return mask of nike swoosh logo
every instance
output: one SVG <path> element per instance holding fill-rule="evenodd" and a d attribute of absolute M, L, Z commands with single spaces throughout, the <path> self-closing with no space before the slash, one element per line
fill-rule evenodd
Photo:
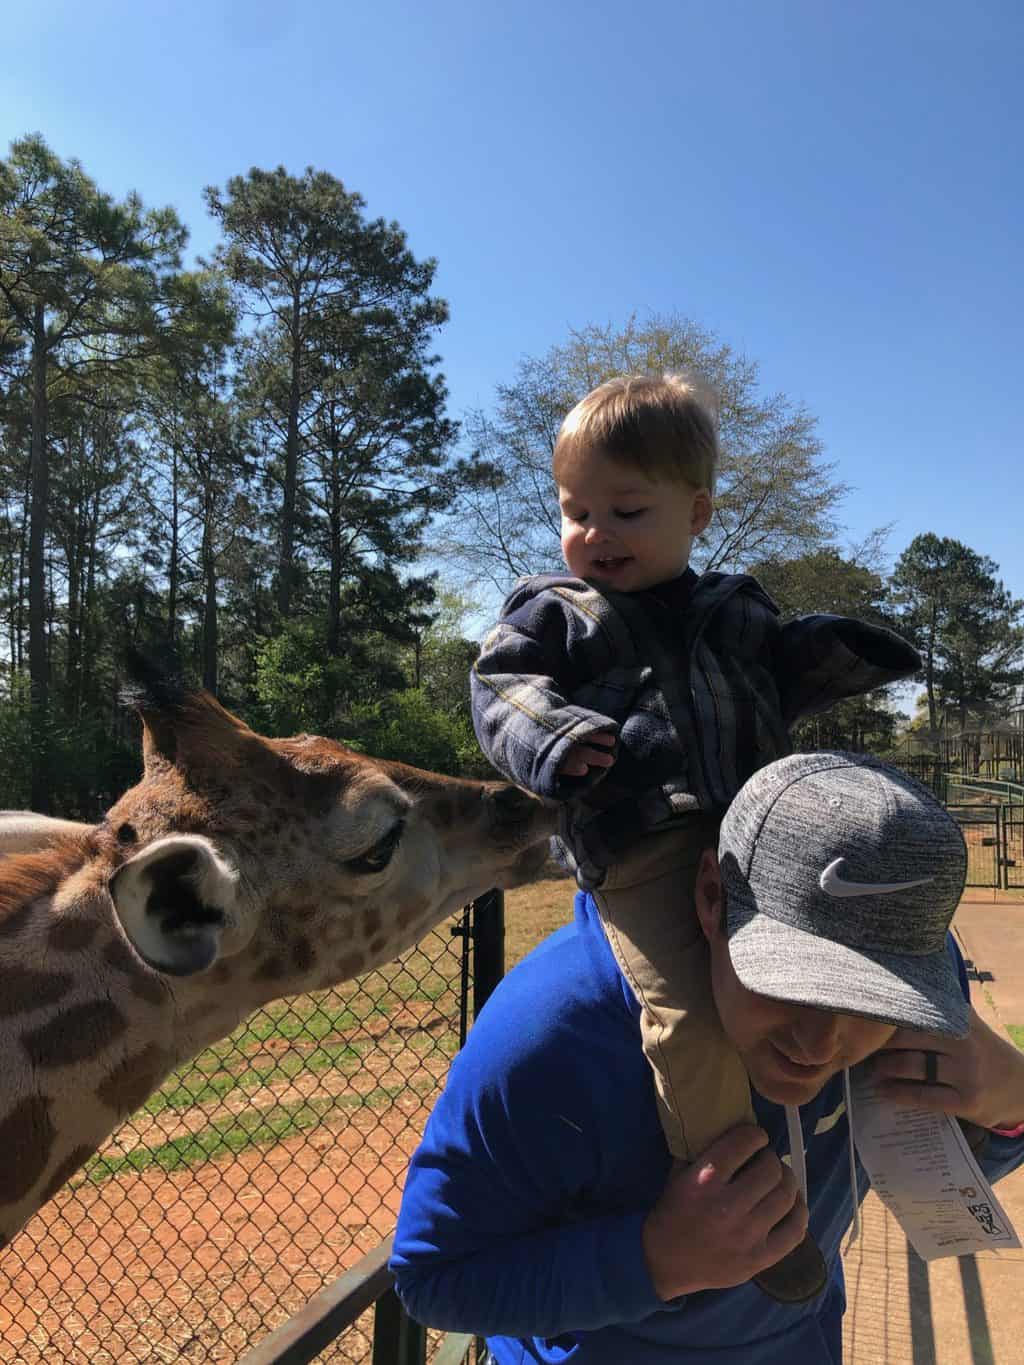
<path fill-rule="evenodd" d="M 924 885 L 934 881 L 934 876 L 900 883 L 865 883 L 848 881 L 840 877 L 839 869 L 846 859 L 840 857 L 835 860 L 820 874 L 819 883 L 822 890 L 832 898 L 846 898 L 870 895 L 890 894 Z"/>

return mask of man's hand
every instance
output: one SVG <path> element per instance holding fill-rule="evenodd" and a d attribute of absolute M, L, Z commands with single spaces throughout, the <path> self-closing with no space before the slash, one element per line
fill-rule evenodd
<path fill-rule="evenodd" d="M 655 1289 L 663 1301 L 699 1290 L 734 1287 L 775 1263 L 801 1242 L 809 1220 L 792 1171 L 767 1147 L 768 1137 L 762 1128 L 740 1124 L 719 1138 L 692 1164 L 676 1162 L 659 1199 L 645 1221 L 642 1237 L 644 1254 Z"/>
<path fill-rule="evenodd" d="M 615 762 L 615 755 L 611 751 L 616 743 L 616 736 L 612 731 L 595 733 L 588 736 L 586 741 L 572 745 L 556 771 L 562 776 L 582 777 L 587 775 L 590 768 L 608 768 Z"/>
<path fill-rule="evenodd" d="M 898 1103 L 949 1113 L 987 1128 L 1013 1127 L 1024 1121 L 1024 1055 L 992 1029 L 971 1009 L 969 1035 L 962 1040 L 905 1029 L 897 1030 L 888 1043 L 868 1060 L 869 1075 L 885 1096 Z M 931 1067 L 933 1080 L 927 1079 Z"/>

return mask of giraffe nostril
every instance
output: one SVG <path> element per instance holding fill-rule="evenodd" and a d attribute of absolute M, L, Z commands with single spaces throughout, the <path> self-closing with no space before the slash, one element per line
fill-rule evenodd
<path fill-rule="evenodd" d="M 132 824 L 126 822 L 120 825 L 117 830 L 115 836 L 119 844 L 134 844 L 138 840 L 137 832 Z"/>

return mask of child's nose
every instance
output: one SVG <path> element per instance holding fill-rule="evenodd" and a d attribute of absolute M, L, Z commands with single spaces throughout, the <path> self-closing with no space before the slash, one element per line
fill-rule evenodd
<path fill-rule="evenodd" d="M 592 523 L 587 528 L 585 538 L 585 543 L 591 544 L 600 543 L 608 538 L 606 533 L 602 527 L 596 524 Z"/>

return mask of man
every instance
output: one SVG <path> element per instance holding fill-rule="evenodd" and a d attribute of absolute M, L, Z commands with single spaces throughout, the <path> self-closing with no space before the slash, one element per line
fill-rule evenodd
<path fill-rule="evenodd" d="M 475 1025 L 410 1166 L 392 1260 L 399 1293 L 413 1317 L 434 1326 L 485 1334 L 495 1361 L 620 1365 L 840 1363 L 844 1297 L 839 1247 L 868 1181 L 862 1167 L 851 1165 L 845 1087 L 847 1069 L 864 1063 L 893 1097 L 953 1113 L 989 1131 L 981 1163 L 992 1180 L 1024 1163 L 1024 1058 L 969 1010 L 963 964 L 947 931 L 964 884 L 966 856 L 960 829 L 922 787 L 876 761 L 839 753 L 786 757 L 755 774 L 737 795 L 723 823 L 718 851 L 701 856 L 694 892 L 711 965 L 708 976 L 721 1022 L 750 1074 L 758 1125 L 732 1128 L 690 1166 L 673 1165 L 660 1127 L 650 1073 L 637 1049 L 638 1007 L 583 896 L 577 898 L 577 922 L 546 941 L 504 981 Z M 826 1291 L 801 1305 L 777 1303 L 755 1290 L 750 1278 L 803 1242 L 807 1224 L 830 1269 Z M 805 1151 L 809 1214 L 791 1169 L 789 1134 L 800 1131 Z"/>

